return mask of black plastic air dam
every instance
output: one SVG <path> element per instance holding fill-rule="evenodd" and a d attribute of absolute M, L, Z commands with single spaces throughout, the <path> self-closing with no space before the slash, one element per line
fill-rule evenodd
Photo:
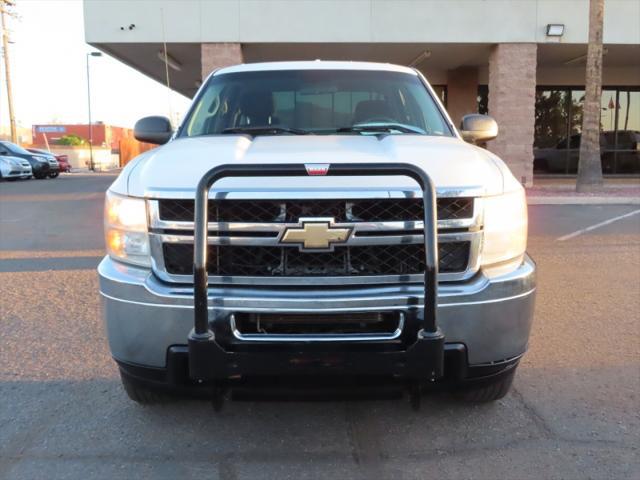
<path fill-rule="evenodd" d="M 207 172 L 198 183 L 195 202 L 194 263 L 194 328 L 189 336 L 189 370 L 191 379 L 203 381 L 227 378 L 228 374 L 270 374 L 313 373 L 318 372 L 336 374 L 383 374 L 400 375 L 412 378 L 435 380 L 443 375 L 444 337 L 437 324 L 437 276 L 438 272 L 436 198 L 434 185 L 428 175 L 420 168 L 411 164 L 399 163 L 340 163 L 336 164 L 323 164 L 319 174 L 315 164 L 228 164 L 215 167 Z M 420 327 L 415 343 L 405 350 L 394 354 L 343 350 L 336 356 L 337 352 L 331 345 L 327 345 L 326 352 L 315 350 L 306 354 L 303 348 L 276 352 L 236 354 L 224 351 L 217 343 L 209 324 L 207 259 L 208 229 L 208 198 L 210 190 L 219 179 L 230 177 L 304 177 L 310 175 L 341 176 L 407 176 L 416 181 L 423 191 L 425 268 L 423 310 L 411 309 L 405 315 L 419 316 Z"/>

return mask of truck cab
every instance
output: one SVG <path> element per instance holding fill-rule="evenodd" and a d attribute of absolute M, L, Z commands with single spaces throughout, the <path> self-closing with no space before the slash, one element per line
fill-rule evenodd
<path fill-rule="evenodd" d="M 493 401 L 507 394 L 519 362 L 527 349 L 535 297 L 535 264 L 526 253 L 527 213 L 524 190 L 500 158 L 474 144 L 495 138 L 499 128 L 489 116 L 467 115 L 457 130 L 425 78 L 412 68 L 376 63 L 311 61 L 246 64 L 216 70 L 202 84 L 183 122 L 175 131 L 165 117 L 146 117 L 134 129 L 137 139 L 161 145 L 129 162 L 107 192 L 105 210 L 106 255 L 98 267 L 104 320 L 112 354 L 119 367 L 125 389 L 133 400 L 149 404 L 177 395 L 211 395 L 256 380 L 264 386 L 283 378 L 313 382 L 329 379 L 390 379 L 418 391 L 443 388 L 472 401 Z"/>

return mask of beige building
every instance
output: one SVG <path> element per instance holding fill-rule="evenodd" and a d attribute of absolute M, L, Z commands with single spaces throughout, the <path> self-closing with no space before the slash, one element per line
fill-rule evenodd
<path fill-rule="evenodd" d="M 165 82 L 164 45 L 166 41 L 171 87 L 191 97 L 206 76 L 217 68 L 235 63 L 298 59 L 361 60 L 413 65 L 425 74 L 435 87 L 456 123 L 464 113 L 479 112 L 492 114 L 500 125 L 500 136 L 487 147 L 499 154 L 523 182 L 530 184 L 535 174 L 575 174 L 580 133 L 588 22 L 588 0 L 152 0 L 129 1 L 126 8 L 110 0 L 93 0 L 84 2 L 86 41 L 159 81 Z M 602 132 L 603 167 L 606 174 L 640 174 L 640 129 L 640 0 L 605 0 Z"/>
<path fill-rule="evenodd" d="M 29 143 L 31 138 L 31 129 L 19 126 L 17 126 L 17 135 L 19 144 Z M 0 125 L 0 140 L 5 141 L 11 141 L 11 130 L 9 124 L 5 125 Z"/>

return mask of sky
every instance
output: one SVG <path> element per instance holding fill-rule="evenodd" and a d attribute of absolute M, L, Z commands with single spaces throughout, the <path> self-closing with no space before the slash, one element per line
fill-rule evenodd
<path fill-rule="evenodd" d="M 55 123 L 88 123 L 86 53 L 95 50 L 85 43 L 82 0 L 14 0 L 18 18 L 7 18 L 8 28 L 12 42 L 9 46 L 12 86 L 16 119 L 19 126 L 30 128 L 32 124 Z M 169 109 L 178 114 L 184 113 L 188 107 L 189 99 L 175 92 L 169 93 L 166 87 L 103 53 L 103 57 L 90 57 L 91 102 L 92 120 L 123 127 L 132 127 L 137 119 L 147 115 L 169 115 Z M 0 62 L 0 125 L 5 126 L 9 124 L 4 62 Z"/>

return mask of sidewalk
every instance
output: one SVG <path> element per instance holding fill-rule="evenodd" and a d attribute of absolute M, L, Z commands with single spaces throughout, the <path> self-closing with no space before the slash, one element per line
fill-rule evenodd
<path fill-rule="evenodd" d="M 118 174 L 122 171 L 121 167 L 110 169 L 98 170 L 92 171 L 87 168 L 74 168 L 68 173 L 75 175 L 109 175 Z"/>
<path fill-rule="evenodd" d="M 575 178 L 543 178 L 534 180 L 534 186 L 526 188 L 528 205 L 563 204 L 569 205 L 594 204 L 640 205 L 640 178 L 621 178 L 605 179 L 605 184 L 603 190 L 599 192 L 579 193 L 575 192 Z"/>

